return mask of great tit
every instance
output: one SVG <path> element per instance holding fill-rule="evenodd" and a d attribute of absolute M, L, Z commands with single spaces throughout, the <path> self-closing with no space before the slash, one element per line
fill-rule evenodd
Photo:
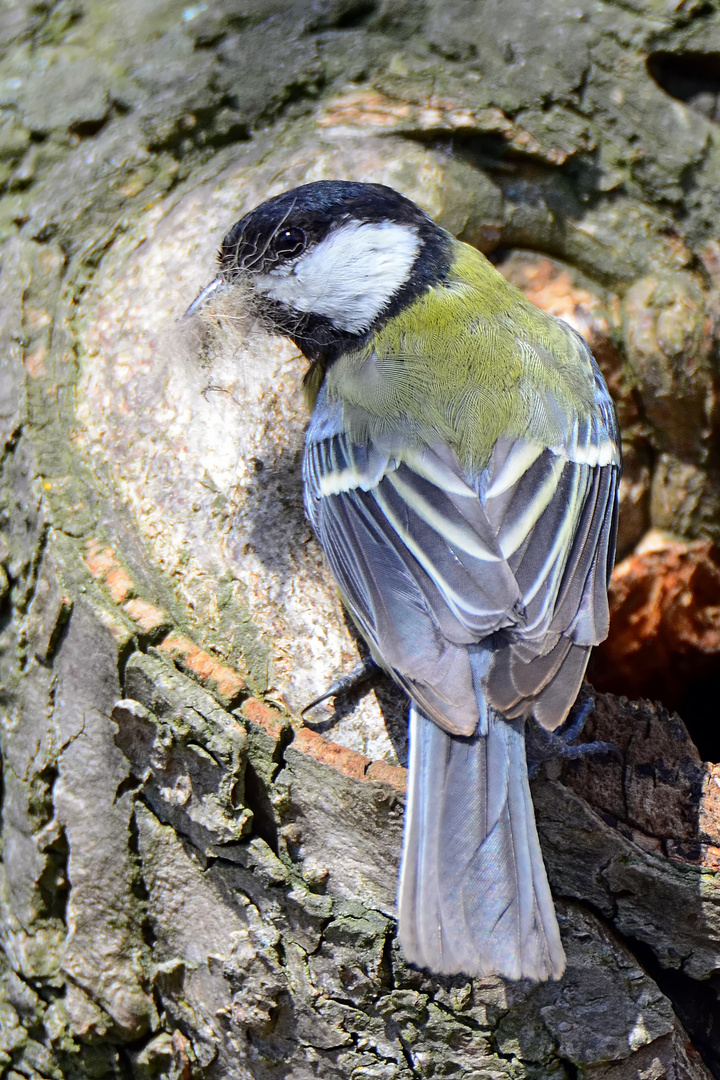
<path fill-rule="evenodd" d="M 292 338 L 310 363 L 304 387 L 311 412 L 303 463 L 305 508 L 349 611 L 375 658 L 410 696 L 409 778 L 398 902 L 400 942 L 409 961 L 435 972 L 541 980 L 562 975 L 565 958 L 539 843 L 528 780 L 523 729 L 529 716 L 551 731 L 563 723 L 576 698 L 591 650 L 608 632 L 607 586 L 614 555 L 621 453 L 616 414 L 603 377 L 587 345 L 568 325 L 536 308 L 475 249 L 453 238 L 411 201 L 384 185 L 321 180 L 272 198 L 238 220 L 222 241 L 218 276 L 190 307 L 194 313 L 216 292 L 242 286 L 245 301 L 271 331 Z"/>

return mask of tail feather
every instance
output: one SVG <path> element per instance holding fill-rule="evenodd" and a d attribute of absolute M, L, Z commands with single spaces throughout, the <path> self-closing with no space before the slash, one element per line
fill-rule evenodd
<path fill-rule="evenodd" d="M 412 705 L 410 719 L 410 772 L 399 896 L 399 938 L 408 960 L 439 973 L 500 974 L 513 979 L 559 977 L 564 969 L 565 959 L 538 839 L 528 781 L 522 721 L 506 721 L 489 709 L 488 734 L 466 738 L 448 734 Z"/>

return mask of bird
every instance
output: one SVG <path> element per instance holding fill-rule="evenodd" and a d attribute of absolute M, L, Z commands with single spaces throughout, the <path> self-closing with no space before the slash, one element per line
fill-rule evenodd
<path fill-rule="evenodd" d="M 412 200 L 382 184 L 327 180 L 305 184 L 271 198 L 245 214 L 224 236 L 218 258 L 218 274 L 187 310 L 195 316 L 218 294 L 238 293 L 271 333 L 290 338 L 310 362 L 303 385 L 310 415 L 303 456 L 304 505 L 346 608 L 373 656 L 410 698 L 408 780 L 398 896 L 398 937 L 407 961 L 435 973 L 542 981 L 561 978 L 566 959 L 536 828 L 524 745 L 527 722 L 553 733 L 565 722 L 579 692 L 591 648 L 609 633 L 607 590 L 615 551 L 621 452 L 616 412 L 600 369 L 586 343 L 568 324 L 536 307 L 477 250 L 441 228 Z"/>

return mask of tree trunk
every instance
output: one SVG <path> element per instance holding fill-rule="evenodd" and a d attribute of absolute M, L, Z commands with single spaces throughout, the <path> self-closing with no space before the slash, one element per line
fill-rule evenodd
<path fill-rule="evenodd" d="M 2 861 L 0 871 L 0 1067 L 8 1078 L 386 1079 L 420 1077 L 693 1080 L 720 1075 L 720 768 L 701 759 L 720 759 L 716 724 L 720 637 L 720 501 L 717 406 L 720 155 L 720 15 L 714 4 L 547 0 L 542 8 L 517 0 L 335 0 L 81 5 L 19 1 L 0 12 L 2 46 L 0 400 L 0 678 L 2 682 Z M 300 709 L 360 656 L 302 511 L 299 464 L 303 430 L 302 357 L 230 308 L 211 323 L 177 319 L 214 271 L 213 254 L 225 230 L 249 207 L 300 182 L 327 177 L 391 183 L 427 208 L 440 223 L 488 254 L 536 303 L 568 319 L 592 343 L 619 406 L 626 463 L 611 639 L 593 662 L 596 706 L 583 737 L 614 742 L 618 758 L 544 764 L 532 789 L 569 967 L 552 985 L 431 977 L 406 965 L 395 939 L 394 905 L 405 787 L 405 701 L 385 678 L 301 723 Z M 612 692 L 662 698 L 677 714 Z"/>

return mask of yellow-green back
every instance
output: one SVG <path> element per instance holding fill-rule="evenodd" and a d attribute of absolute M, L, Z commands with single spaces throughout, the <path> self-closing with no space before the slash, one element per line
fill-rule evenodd
<path fill-rule="evenodd" d="M 594 379 L 589 355 L 567 326 L 536 308 L 475 249 L 455 241 L 456 257 L 445 281 L 431 289 L 378 330 L 365 349 L 342 356 L 326 373 L 329 401 L 341 399 L 351 439 L 360 442 L 409 423 L 420 442 L 440 439 L 450 444 L 466 468 L 483 466 L 498 436 L 524 437 L 551 446 L 560 443 L 574 415 L 591 412 L 594 400 Z"/>

